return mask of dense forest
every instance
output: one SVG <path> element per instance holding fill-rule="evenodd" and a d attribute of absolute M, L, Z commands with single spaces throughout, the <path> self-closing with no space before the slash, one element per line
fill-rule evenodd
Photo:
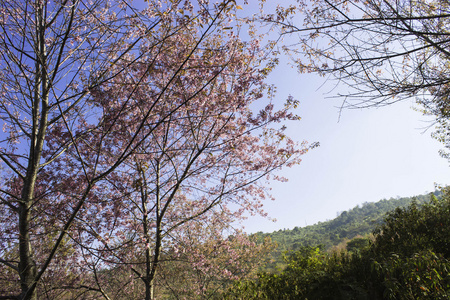
<path fill-rule="evenodd" d="M 371 218 L 379 215 L 383 209 L 395 203 L 409 204 L 389 211 L 383 218 L 375 218 L 371 235 L 366 234 L 367 226 L 362 226 L 360 232 L 351 232 L 358 237 L 346 242 L 346 248 L 327 247 L 321 246 L 320 234 L 316 233 L 317 241 L 316 245 L 308 244 L 309 239 L 299 246 L 299 239 L 284 239 L 281 247 L 293 249 L 284 253 L 283 258 L 285 265 L 277 270 L 267 269 L 259 273 L 257 279 L 236 282 L 227 295 L 228 299 L 450 299 L 450 234 L 448 230 L 450 223 L 450 191 L 445 189 L 443 194 L 438 193 L 412 198 L 384 200 L 377 203 L 367 204 L 344 213 L 334 220 L 303 228 L 307 232 L 319 232 L 313 229 L 328 228 L 337 232 L 346 228 L 353 228 L 353 222 L 364 225 Z M 292 230 L 278 232 L 270 234 L 276 239 L 291 235 Z M 329 242 L 329 232 L 323 232 L 324 241 Z M 349 222 L 341 222 L 343 218 Z M 296 233 L 302 230 L 297 228 Z"/>

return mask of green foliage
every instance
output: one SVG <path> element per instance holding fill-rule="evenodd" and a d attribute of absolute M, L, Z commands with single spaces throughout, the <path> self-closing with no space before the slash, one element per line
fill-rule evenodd
<path fill-rule="evenodd" d="M 305 246 L 285 257 L 287 266 L 280 274 L 266 273 L 260 273 L 258 280 L 251 282 L 238 282 L 225 299 L 331 299 L 370 299 L 369 293 L 362 288 L 355 280 L 348 276 L 351 257 L 344 253 L 334 253 L 330 255 L 319 248 L 309 247 Z"/>
<path fill-rule="evenodd" d="M 419 205 L 424 203 L 429 199 L 429 195 L 421 195 L 414 197 L 392 198 L 388 200 L 384 199 L 375 203 L 365 203 L 361 206 L 357 206 L 350 210 L 342 212 L 335 219 L 301 228 L 297 227 L 291 230 L 281 230 L 270 233 L 265 233 L 259 232 L 255 235 L 262 240 L 269 237 L 279 246 L 273 251 L 268 259 L 264 270 L 274 272 L 286 266 L 282 258 L 283 254 L 287 251 L 295 251 L 300 249 L 305 246 L 314 246 L 322 245 L 326 250 L 343 243 L 345 249 L 345 243 L 357 237 L 367 237 L 374 231 L 376 227 L 382 223 L 386 213 L 400 207 L 406 207 L 415 201 Z M 368 243 L 366 238 L 364 241 L 360 241 L 361 245 L 357 245 L 351 244 L 350 247 L 361 247 Z M 442 193 L 438 191 L 433 195 L 439 195 Z M 356 250 L 356 248 L 348 250 Z"/>
<path fill-rule="evenodd" d="M 346 248 L 348 252 L 352 252 L 353 253 L 357 252 L 362 251 L 368 247 L 370 242 L 370 240 L 366 238 L 354 238 L 347 243 Z"/>
<path fill-rule="evenodd" d="M 448 230 L 450 227 L 450 209 L 449 196 L 447 195 L 440 200 L 433 196 L 430 202 L 419 206 L 416 202 L 404 209 L 398 208 L 387 215 L 384 223 L 375 232 L 376 239 L 373 249 L 380 255 L 388 255 L 391 253 L 401 253 L 405 256 L 410 256 L 422 250 L 428 250 L 443 254 L 446 258 L 450 257 L 450 234 Z"/>
<path fill-rule="evenodd" d="M 386 299 L 450 299 L 450 234 L 448 230 L 450 223 L 450 190 L 446 189 L 442 198 L 438 199 L 432 194 L 430 201 L 420 206 L 416 202 L 403 209 L 398 208 L 387 215 L 383 224 L 374 231 L 375 240 L 367 255 L 373 260 L 372 265 L 384 287 L 383 294 Z"/>
<path fill-rule="evenodd" d="M 383 297 L 387 299 L 450 299 L 450 261 L 441 254 L 436 254 L 428 250 L 424 250 L 414 254 L 410 257 L 393 254 L 389 257 L 380 263 L 374 260 L 373 267 L 380 276 L 384 286 Z"/>
<path fill-rule="evenodd" d="M 224 299 L 390 299 L 410 300 L 415 299 L 450 299 L 450 234 L 447 229 L 450 224 L 450 191 L 444 191 L 443 197 L 439 200 L 432 194 L 431 201 L 420 206 L 415 202 L 404 208 L 398 208 L 388 214 L 381 225 L 375 230 L 373 242 L 363 238 L 357 238 L 347 243 L 347 251 L 337 252 L 326 251 L 319 247 L 303 246 L 294 251 L 287 252 L 284 257 L 286 267 L 278 272 L 261 272 L 257 280 L 237 282 Z"/>

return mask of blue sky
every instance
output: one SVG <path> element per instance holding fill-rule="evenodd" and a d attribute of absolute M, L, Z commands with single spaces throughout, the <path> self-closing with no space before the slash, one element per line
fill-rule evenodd
<path fill-rule="evenodd" d="M 339 119 L 339 108 L 343 99 L 331 98 L 339 92 L 345 93 L 345 86 L 335 86 L 336 82 L 311 74 L 300 74 L 288 64 L 286 57 L 270 76 L 269 81 L 277 86 L 279 100 L 282 101 L 290 95 L 301 101 L 297 112 L 303 119 L 299 122 L 287 124 L 289 135 L 298 141 L 319 142 L 321 146 L 304 155 L 301 165 L 279 172 L 290 180 L 286 183 L 275 183 L 271 185 L 275 201 L 268 200 L 264 204 L 264 209 L 276 222 L 260 217 L 251 217 L 243 223 L 247 232 L 269 232 L 281 229 L 309 225 L 335 218 L 339 212 L 350 209 L 365 202 L 372 202 L 399 196 L 412 196 L 434 191 L 436 184 L 443 185 L 450 184 L 450 169 L 448 160 L 440 157 L 438 152 L 444 146 L 430 136 L 434 128 L 429 128 L 433 119 L 414 110 L 414 99 L 379 108 L 351 110 L 344 110 Z M 243 6 L 242 14 L 255 13 L 257 1 Z"/>
<path fill-rule="evenodd" d="M 344 91 L 344 86 L 335 87 L 333 82 L 312 74 L 299 74 L 287 64 L 284 60 L 268 80 L 278 86 L 278 98 L 280 102 L 290 95 L 301 101 L 297 112 L 303 119 L 299 122 L 287 124 L 289 135 L 298 141 L 319 142 L 321 146 L 304 155 L 301 165 L 285 170 L 280 173 L 289 179 L 289 182 L 272 184 L 272 194 L 277 200 L 265 202 L 265 209 L 276 222 L 259 217 L 251 217 L 243 223 L 247 232 L 269 232 L 281 229 L 309 225 L 335 218 L 337 213 L 354 207 L 359 204 L 400 196 L 412 196 L 433 191 L 436 183 L 442 185 L 450 184 L 450 171 L 449 162 L 439 156 L 438 151 L 444 147 L 430 136 L 434 129 L 428 127 L 432 124 L 432 118 L 414 110 L 414 101 L 405 101 L 380 108 L 344 110 L 339 120 L 339 106 L 342 100 L 330 98 L 339 90 Z"/>

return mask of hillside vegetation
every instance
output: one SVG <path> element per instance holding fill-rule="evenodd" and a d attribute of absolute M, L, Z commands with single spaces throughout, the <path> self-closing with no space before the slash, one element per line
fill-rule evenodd
<path fill-rule="evenodd" d="M 277 246 L 271 254 L 266 264 L 266 270 L 276 270 L 284 266 L 283 254 L 289 251 L 294 251 L 306 246 L 320 246 L 323 250 L 328 250 L 334 247 L 341 248 L 346 248 L 347 242 L 357 237 L 369 237 L 377 226 L 382 224 L 384 218 L 387 213 L 399 207 L 406 207 L 415 201 L 419 205 L 429 201 L 430 194 L 411 197 L 392 198 L 388 200 L 384 199 L 377 202 L 366 202 L 362 205 L 341 213 L 334 219 L 327 221 L 304 227 L 296 227 L 292 229 L 279 230 L 271 233 L 266 233 L 260 232 L 256 233 L 259 239 L 263 240 L 269 237 Z M 442 192 L 438 191 L 432 193 L 438 197 L 442 195 Z"/>
<path fill-rule="evenodd" d="M 389 299 L 406 300 L 421 299 L 438 300 L 450 299 L 450 234 L 448 230 L 450 226 L 450 188 L 438 197 L 432 193 L 424 203 L 412 201 L 410 205 L 389 211 L 372 233 L 370 238 L 355 238 L 347 244 L 347 249 L 330 249 L 326 251 L 322 247 L 302 245 L 282 256 L 286 266 L 274 272 L 268 270 L 259 272 L 257 279 L 238 281 L 224 299 L 283 299 L 287 300 L 310 299 L 331 299 L 335 300 L 364 299 L 380 300 Z M 327 223 L 332 224 L 338 218 Z M 364 205 L 359 212 L 364 211 Z"/>

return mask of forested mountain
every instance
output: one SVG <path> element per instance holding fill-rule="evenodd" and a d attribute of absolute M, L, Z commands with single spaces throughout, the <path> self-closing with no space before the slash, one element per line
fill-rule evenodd
<path fill-rule="evenodd" d="M 411 197 L 392 198 L 388 200 L 384 199 L 377 202 L 366 202 L 360 206 L 359 205 L 347 211 L 343 211 L 334 219 L 304 227 L 296 227 L 292 229 L 280 230 L 269 233 L 258 232 L 256 234 L 260 240 L 268 237 L 278 245 L 271 254 L 271 258 L 272 262 L 267 262 L 267 269 L 275 270 L 281 266 L 283 253 L 290 250 L 297 250 L 304 246 L 316 246 L 320 245 L 326 250 L 331 248 L 340 246 L 345 247 L 346 242 L 356 237 L 362 237 L 369 236 L 378 225 L 381 225 L 386 213 L 393 210 L 398 207 L 405 207 L 409 205 L 414 201 L 419 204 L 425 203 L 430 200 L 430 194 Z M 439 197 L 442 193 L 437 191 L 432 194 Z"/>

